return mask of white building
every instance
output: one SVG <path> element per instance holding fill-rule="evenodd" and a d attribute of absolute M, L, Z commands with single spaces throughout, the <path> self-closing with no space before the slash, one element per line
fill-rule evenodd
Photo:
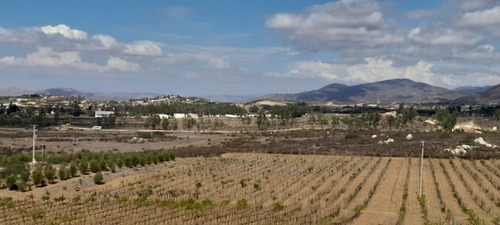
<path fill-rule="evenodd" d="M 187 116 L 194 119 L 198 119 L 199 118 L 197 114 L 192 113 L 188 113 Z"/>
<path fill-rule="evenodd" d="M 167 114 L 159 114 L 157 115 L 161 118 L 159 119 L 169 119 L 171 116 Z"/>
<path fill-rule="evenodd" d="M 174 118 L 178 119 L 181 118 L 185 118 L 186 116 L 186 114 L 184 113 L 174 113 L 173 117 L 174 115 Z"/>
<path fill-rule="evenodd" d="M 225 114 L 225 117 L 228 118 L 238 118 L 238 116 L 237 115 L 229 114 Z"/>
<path fill-rule="evenodd" d="M 111 117 L 109 116 L 114 115 L 114 111 L 95 111 L 95 116 L 96 118 Z"/>

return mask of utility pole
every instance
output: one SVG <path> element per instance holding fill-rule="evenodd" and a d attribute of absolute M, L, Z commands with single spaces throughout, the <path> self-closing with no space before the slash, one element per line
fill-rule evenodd
<path fill-rule="evenodd" d="M 422 142 L 422 148 L 420 164 L 420 173 L 419 190 L 419 195 L 420 199 L 422 197 L 423 181 L 423 162 L 424 150 L 424 146 L 425 142 L 423 140 Z"/>
<path fill-rule="evenodd" d="M 35 149 L 36 141 L 35 143 L 36 137 L 36 126 L 38 125 L 33 124 L 33 148 L 32 163 L 33 165 L 36 164 L 35 155 Z"/>

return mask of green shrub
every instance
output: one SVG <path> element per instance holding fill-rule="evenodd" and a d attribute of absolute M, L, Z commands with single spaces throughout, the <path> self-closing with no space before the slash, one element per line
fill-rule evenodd
<path fill-rule="evenodd" d="M 105 183 L 104 180 L 104 178 L 101 172 L 98 172 L 94 177 L 94 183 L 100 185 Z"/>
<path fill-rule="evenodd" d="M 44 173 L 45 177 L 49 182 L 50 183 L 54 183 L 54 182 L 56 175 L 56 169 L 51 165 L 46 165 L 44 168 Z"/>
<path fill-rule="evenodd" d="M 36 187 L 37 186 L 41 185 L 44 178 L 43 176 L 42 167 L 40 167 L 36 168 L 32 173 L 31 175 L 32 177 L 33 183 Z"/>
<path fill-rule="evenodd" d="M 248 204 L 246 199 L 241 199 L 237 201 L 237 206 L 240 207 L 246 207 L 247 205 Z"/>
<path fill-rule="evenodd" d="M 93 173 L 97 173 L 101 171 L 101 169 L 99 165 L 99 162 L 97 160 L 93 160 L 89 162 L 90 171 Z"/>
<path fill-rule="evenodd" d="M 87 161 L 83 160 L 84 161 L 81 161 L 79 165 L 79 169 L 81 174 L 84 175 L 88 174 L 89 170 L 89 166 Z"/>
<path fill-rule="evenodd" d="M 72 162 L 69 168 L 69 175 L 72 177 L 76 177 L 77 175 L 78 168 L 76 163 L 74 162 Z"/>

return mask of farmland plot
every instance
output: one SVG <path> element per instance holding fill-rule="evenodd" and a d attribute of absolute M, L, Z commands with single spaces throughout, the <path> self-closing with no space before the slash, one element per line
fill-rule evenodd
<path fill-rule="evenodd" d="M 419 178 L 419 158 L 293 155 L 239 153 L 228 153 L 220 157 L 202 158 L 178 158 L 176 163 L 165 163 L 165 168 L 137 176 L 126 176 L 110 181 L 101 186 L 93 186 L 76 193 L 58 193 L 42 199 L 39 195 L 32 198 L 26 193 L 26 199 L 13 200 L 6 198 L 0 199 L 0 224 L 49 224 L 53 223 L 72 224 L 345 224 L 422 224 L 426 222 L 447 223 L 452 220 L 460 223 L 479 222 L 494 224 L 500 212 L 500 172 L 496 161 L 472 161 L 460 159 L 425 159 L 423 197 L 418 198 Z"/>

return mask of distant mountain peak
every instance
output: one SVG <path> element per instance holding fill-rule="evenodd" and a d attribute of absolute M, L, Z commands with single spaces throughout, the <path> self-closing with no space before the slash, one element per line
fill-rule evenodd
<path fill-rule="evenodd" d="M 263 98 L 304 101 L 324 101 L 360 103 L 362 102 L 371 103 L 378 103 L 376 102 L 387 103 L 403 102 L 410 103 L 428 103 L 447 102 L 454 99 L 465 96 L 463 94 L 446 89 L 447 88 L 438 87 L 404 78 L 398 78 L 370 83 L 361 84 L 349 86 L 335 83 L 328 85 L 316 90 L 303 92 L 295 94 L 279 95 L 272 95 L 264 96 Z"/>

